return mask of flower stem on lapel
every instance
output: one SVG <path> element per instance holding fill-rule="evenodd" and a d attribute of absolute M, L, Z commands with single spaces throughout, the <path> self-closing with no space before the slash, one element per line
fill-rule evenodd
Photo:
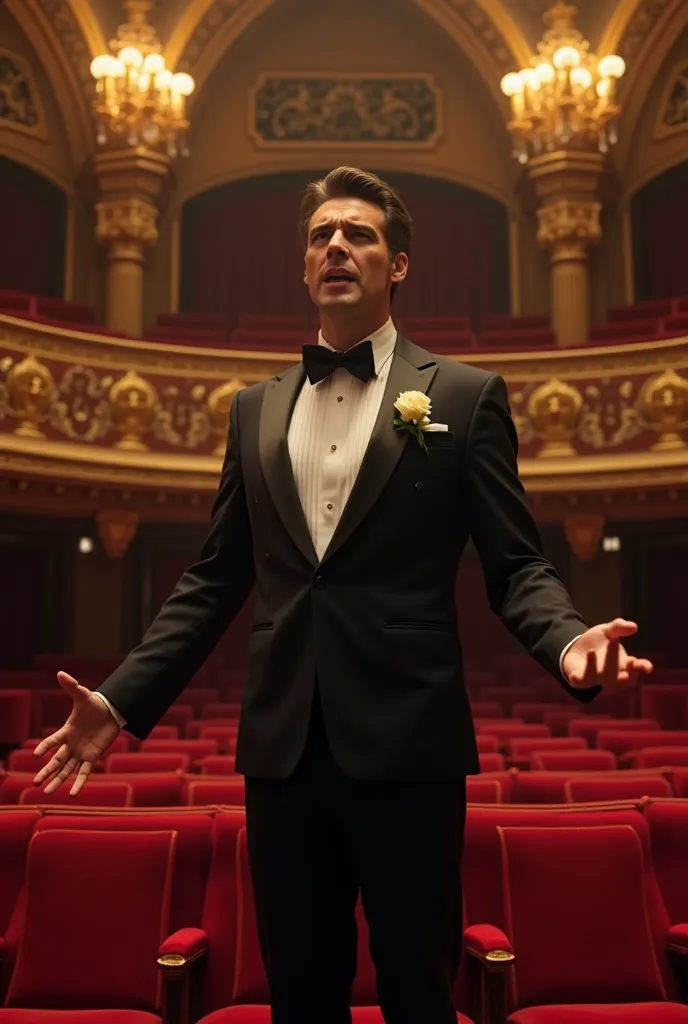
<path fill-rule="evenodd" d="M 395 418 L 393 421 L 395 428 L 404 430 L 416 438 L 421 447 L 427 452 L 427 446 L 423 432 L 420 426 L 412 422 L 405 421 L 399 418 Z"/>

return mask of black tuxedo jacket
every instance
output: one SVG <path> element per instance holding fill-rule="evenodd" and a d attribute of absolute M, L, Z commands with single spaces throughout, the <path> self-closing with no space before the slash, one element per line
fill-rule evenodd
<path fill-rule="evenodd" d="M 455 578 L 460 557 L 470 535 L 481 557 L 491 606 L 535 659 L 581 700 L 590 700 L 598 690 L 574 691 L 561 679 L 558 662 L 564 646 L 585 629 L 552 565 L 542 556 L 538 532 L 517 474 L 517 439 L 502 378 L 487 371 L 431 355 L 399 334 L 380 411 L 355 484 L 327 551 L 318 561 L 295 484 L 287 446 L 288 422 L 305 375 L 302 364 L 237 394 L 231 410 L 229 441 L 209 532 L 198 561 L 183 576 L 141 642 L 99 689 L 125 717 L 132 734 L 144 738 L 198 669 L 255 584 L 255 608 L 237 751 L 237 770 L 258 777 L 287 777 L 303 751 L 317 678 L 330 746 L 341 767 L 351 776 L 371 780 L 447 780 L 478 771 L 478 757 L 463 672 L 455 608 Z M 432 399 L 432 420 L 448 424 L 448 432 L 427 433 L 427 454 L 414 437 L 393 428 L 394 400 L 405 390 L 425 391 Z"/>

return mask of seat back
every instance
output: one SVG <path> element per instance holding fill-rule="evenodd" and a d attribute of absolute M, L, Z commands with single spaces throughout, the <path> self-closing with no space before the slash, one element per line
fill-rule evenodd
<path fill-rule="evenodd" d="M 588 741 L 581 737 L 515 737 L 508 742 L 509 754 L 514 758 L 529 758 L 532 753 L 536 751 L 563 750 L 586 750 Z"/>
<path fill-rule="evenodd" d="M 584 750 L 537 750 L 531 754 L 531 768 L 535 771 L 602 771 L 615 770 L 617 766 L 615 757 L 610 751 L 582 749 Z"/>
<path fill-rule="evenodd" d="M 244 780 L 243 776 L 230 777 L 226 776 L 218 779 L 207 777 L 191 776 L 185 780 L 184 787 L 185 802 L 191 806 L 225 805 L 233 807 L 240 807 L 245 805 L 245 799 Z"/>
<path fill-rule="evenodd" d="M 610 750 L 619 757 L 655 746 L 688 746 L 688 730 L 659 730 L 609 729 L 605 728 L 598 733 L 597 741 L 600 748 Z"/>
<path fill-rule="evenodd" d="M 634 729 L 645 731 L 658 731 L 660 727 L 658 722 L 648 719 L 621 719 L 608 716 L 596 716 L 588 715 L 570 719 L 568 726 L 568 735 L 573 736 L 580 736 L 585 737 L 591 747 L 598 746 L 598 733 L 604 729 L 623 729 L 627 731 Z"/>
<path fill-rule="evenodd" d="M 467 802 L 483 804 L 484 803 L 503 803 L 503 793 L 501 780 L 497 779 L 487 779 L 479 777 L 468 777 L 466 781 L 466 796 Z"/>
<path fill-rule="evenodd" d="M 685 923 L 688 919 L 688 886 L 686 882 L 686 870 L 688 863 L 688 800 L 684 799 L 658 800 L 652 799 L 645 804 L 644 812 L 649 828 L 654 868 L 662 895 L 672 924 Z"/>
<path fill-rule="evenodd" d="M 480 772 L 484 772 L 505 771 L 505 757 L 500 753 L 481 753 L 479 755 Z"/>
<path fill-rule="evenodd" d="M 212 755 L 198 760 L 197 765 L 200 769 L 201 775 L 214 775 L 233 776 L 235 773 L 235 760 L 234 756 L 224 755 Z"/>
<path fill-rule="evenodd" d="M 648 775 L 624 773 L 605 773 L 602 777 L 569 778 L 565 784 L 565 795 L 567 803 L 636 799 L 644 797 L 670 797 L 674 794 L 668 780 L 659 774 Z M 628 774 L 628 778 L 622 777 Z"/>
<path fill-rule="evenodd" d="M 18 809 L 13 808 L 1 808 L 0 819 L 0 937 L 4 936 L 8 928 L 24 883 L 28 848 L 35 826 L 39 819 L 39 812 L 34 809 Z M 0 961 L 0 1002 L 8 981 L 11 967 L 5 951 Z"/>
<path fill-rule="evenodd" d="M 122 813 L 100 814 L 96 811 L 77 813 L 54 813 L 44 816 L 36 827 L 36 833 L 65 829 L 77 831 L 118 833 L 124 831 L 138 832 L 173 831 L 177 834 L 175 866 L 172 878 L 170 912 L 170 932 L 185 927 L 201 927 L 205 892 L 210 866 L 213 826 L 213 814 L 198 811 L 193 813 L 179 809 L 152 811 L 140 811 L 133 809 Z"/>
<path fill-rule="evenodd" d="M 6 1006 L 45 1009 L 132 1009 L 154 1012 L 159 1008 L 157 952 L 169 929 L 171 879 L 174 871 L 175 831 L 88 831 L 60 829 L 34 833 L 27 859 L 25 911 L 17 957 L 6 1000 Z M 137 921 L 132 928 L 132 907 Z M 63 941 L 56 941 L 64 926 Z"/>
<path fill-rule="evenodd" d="M 67 796 L 68 784 L 48 795 L 42 790 L 33 787 L 27 788 L 20 794 L 19 806 L 36 805 L 42 806 L 67 804 L 88 807 L 110 807 L 127 808 L 133 805 L 133 788 L 129 783 L 108 781 L 97 779 L 88 782 L 75 797 Z"/>
<path fill-rule="evenodd" d="M 638 833 L 630 824 L 610 824 L 594 827 L 498 827 L 506 932 L 518 953 L 514 975 L 513 1001 L 520 1006 L 579 1003 L 649 1002 L 668 998 L 654 944 L 662 938 L 649 929 L 645 891 L 646 877 L 643 849 Z M 556 922 L 556 938 L 552 932 L 552 922 Z"/>
<path fill-rule="evenodd" d="M 178 752 L 153 752 L 140 751 L 132 753 L 113 753 L 106 757 L 105 764 L 105 772 L 111 774 L 151 773 L 170 772 L 186 772 L 190 770 L 191 760 L 188 753 Z"/>
<path fill-rule="evenodd" d="M 634 759 L 634 766 L 639 769 L 661 767 L 688 766 L 688 746 L 659 746 L 639 750 Z"/>

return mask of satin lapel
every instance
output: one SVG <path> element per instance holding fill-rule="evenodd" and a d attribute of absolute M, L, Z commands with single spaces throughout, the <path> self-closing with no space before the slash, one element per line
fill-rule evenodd
<path fill-rule="evenodd" d="M 394 469 L 407 443 L 416 443 L 407 433 L 394 428 L 393 421 L 395 413 L 394 404 L 400 392 L 411 390 L 427 392 L 437 370 L 437 364 L 427 352 L 411 344 L 399 334 L 379 412 L 371 436 L 352 490 L 322 561 L 323 563 L 348 539 L 370 510 L 382 492 Z"/>
<path fill-rule="evenodd" d="M 276 509 L 285 527 L 305 558 L 315 566 L 318 560 L 295 482 L 288 446 L 288 427 L 293 408 L 305 375 L 301 363 L 280 378 L 270 381 L 266 388 L 262 403 L 259 432 L 259 453 L 264 478 Z"/>

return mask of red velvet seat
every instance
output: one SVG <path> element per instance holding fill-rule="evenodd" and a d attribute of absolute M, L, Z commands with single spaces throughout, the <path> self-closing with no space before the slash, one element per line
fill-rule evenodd
<path fill-rule="evenodd" d="M 154 726 L 147 738 L 152 739 L 179 739 L 179 726 L 166 724 L 162 725 L 159 724 Z"/>
<path fill-rule="evenodd" d="M 498 753 L 500 750 L 500 744 L 498 739 L 491 735 L 479 734 L 476 736 L 477 748 L 479 753 Z"/>
<path fill-rule="evenodd" d="M 534 738 L 539 739 L 550 738 L 549 728 L 543 724 L 529 724 L 496 722 L 495 724 L 481 724 L 478 728 L 478 732 L 493 736 L 503 745 L 507 745 L 509 741 L 518 738 Z"/>
<path fill-rule="evenodd" d="M 201 775 L 216 775 L 231 776 L 235 774 L 235 760 L 234 756 L 222 755 L 212 755 L 201 759 L 197 762 Z"/>
<path fill-rule="evenodd" d="M 513 760 L 523 760 L 528 761 L 532 753 L 536 752 L 561 751 L 579 751 L 587 749 L 587 741 L 581 737 L 518 737 L 512 738 L 508 742 L 508 752 Z"/>
<path fill-rule="evenodd" d="M 271 1014 L 268 1006 L 246 1005 L 223 1008 L 205 1016 L 199 1024 L 271 1024 Z M 352 1024 L 385 1024 L 379 1007 L 353 1007 L 352 1012 Z M 469 1018 L 457 1012 L 457 1024 L 472 1024 Z"/>
<path fill-rule="evenodd" d="M 29 844 L 40 815 L 36 809 L 3 809 L 0 815 L 0 948 L 10 922 L 25 879 L 26 859 Z M 0 1001 L 4 993 L 9 979 L 7 959 L 4 954 L 0 959 Z"/>
<path fill-rule="evenodd" d="M 468 777 L 466 781 L 466 792 L 467 802 L 474 803 L 503 803 L 503 791 L 500 779 L 488 779 L 480 777 Z"/>
<path fill-rule="evenodd" d="M 668 914 L 673 925 L 688 921 L 688 887 L 686 883 L 688 840 L 688 800 L 682 799 L 658 800 L 650 799 L 645 805 L 644 814 L 649 828 L 654 869 Z"/>
<path fill-rule="evenodd" d="M 218 740 L 155 740 L 147 739 L 142 742 L 140 749 L 141 754 L 164 753 L 187 754 L 193 764 L 201 758 L 220 753 Z"/>
<path fill-rule="evenodd" d="M 223 805 L 234 806 L 243 806 L 245 802 L 244 776 L 236 776 L 217 779 L 192 777 L 185 780 L 183 791 L 186 798 L 186 803 L 191 806 Z"/>
<path fill-rule="evenodd" d="M 552 736 L 565 736 L 569 735 L 569 723 L 572 719 L 576 719 L 580 718 L 580 708 L 577 706 L 555 708 L 544 713 L 542 720 L 551 730 Z M 608 719 L 609 715 L 601 715 L 587 716 L 587 718 L 601 719 Z"/>
<path fill-rule="evenodd" d="M 32 691 L 48 688 L 55 683 L 54 675 L 50 672 L 40 669 L 19 669 L 15 670 L 0 670 L 0 691 L 7 690 L 19 690 L 28 689 Z"/>
<path fill-rule="evenodd" d="M 673 312 L 675 300 L 668 298 L 642 300 L 626 305 L 613 307 L 608 310 L 608 318 L 610 322 L 633 321 L 648 319 L 655 319 L 669 315 Z"/>
<path fill-rule="evenodd" d="M 231 718 L 206 719 L 199 719 L 188 723 L 186 730 L 186 739 L 198 739 L 203 738 L 204 730 L 211 728 L 218 728 L 233 729 L 235 736 L 238 732 L 238 718 Z"/>
<path fill-rule="evenodd" d="M 437 316 L 431 315 L 429 316 L 407 316 L 399 318 L 395 321 L 399 330 L 409 336 L 411 340 L 415 341 L 416 333 L 428 330 L 451 331 L 471 331 L 470 317 L 463 315 L 455 315 Z"/>
<path fill-rule="evenodd" d="M 509 1024 L 685 1024 L 688 1020 L 688 1007 L 675 1003 L 643 1003 L 617 1005 L 597 1004 L 533 1007 L 521 1010 L 509 1016 L 508 1020 Z"/>
<path fill-rule="evenodd" d="M 55 751 L 50 751 L 38 758 L 33 754 L 33 749 L 25 748 L 22 748 L 12 751 L 7 759 L 7 767 L 10 772 L 30 773 L 34 776 L 40 767 L 47 763 L 53 755 Z"/>
<path fill-rule="evenodd" d="M 672 783 L 676 797 L 679 798 L 688 799 L 688 769 L 679 769 L 672 772 L 671 775 Z"/>
<path fill-rule="evenodd" d="M 642 750 L 655 746 L 688 746 L 688 730 L 643 730 L 609 729 L 605 728 L 598 733 L 597 743 L 600 748 L 610 750 L 616 754 L 622 764 L 624 759 Z"/>
<path fill-rule="evenodd" d="M 180 702 L 181 706 L 190 706 L 193 710 L 193 718 L 203 717 L 202 712 L 205 705 L 211 703 L 215 703 L 219 701 L 219 692 L 215 687 L 197 686 L 188 686 L 181 695 Z M 175 724 L 173 723 L 164 723 L 167 724 Z"/>
<path fill-rule="evenodd" d="M 33 787 L 27 788 L 19 795 L 19 806 L 36 805 L 42 806 L 53 805 L 67 806 L 71 805 L 102 808 L 107 807 L 127 808 L 132 806 L 134 794 L 132 786 L 128 783 L 108 781 L 97 779 L 90 779 L 88 784 L 84 786 L 76 796 L 69 796 L 69 783 L 64 785 L 54 793 L 46 794 L 43 790 Z"/>
<path fill-rule="evenodd" d="M 70 1010 L 11 1008 L 0 1009 L 0 1024 L 160 1024 L 161 1018 L 160 1014 L 144 1011 L 115 1009 L 105 1010 Z"/>
<path fill-rule="evenodd" d="M 481 325 L 482 331 L 496 330 L 517 331 L 546 329 L 550 327 L 550 321 L 548 316 L 536 314 L 489 314 L 482 317 Z"/>
<path fill-rule="evenodd" d="M 656 336 L 660 334 L 659 318 L 648 318 L 640 320 L 621 320 L 607 323 L 592 325 L 589 330 L 589 340 L 597 342 L 634 341 L 642 341 Z"/>
<path fill-rule="evenodd" d="M 485 330 L 478 337 L 478 348 L 507 351 L 513 350 L 520 351 L 551 348 L 555 345 L 555 334 L 550 328 L 533 328 L 524 330 Z"/>
<path fill-rule="evenodd" d="M 316 320 L 312 315 L 288 314 L 271 314 L 256 313 L 252 314 L 240 314 L 238 321 L 238 326 L 245 329 L 256 331 L 266 330 L 270 331 L 277 330 L 300 332 L 317 332 L 317 326 Z"/>
<path fill-rule="evenodd" d="M 616 757 L 610 751 L 582 749 L 584 750 L 538 750 L 531 754 L 531 768 L 535 771 L 608 771 L 617 769 Z"/>
<path fill-rule="evenodd" d="M 487 753 L 479 752 L 479 758 L 480 768 L 481 772 L 505 771 L 505 757 L 500 753 Z"/>
<path fill-rule="evenodd" d="M 165 712 L 158 724 L 177 726 L 180 737 L 184 737 L 187 726 L 194 718 L 194 708 L 189 704 L 174 704 Z"/>
<path fill-rule="evenodd" d="M 617 771 L 605 770 L 598 776 L 596 772 L 582 771 L 578 769 L 570 770 L 532 771 L 518 772 L 514 778 L 512 799 L 514 803 L 531 804 L 553 804 L 567 802 L 566 793 L 566 783 L 572 779 L 596 777 L 612 780 L 617 778 L 629 783 L 635 775 L 640 774 L 644 779 L 649 774 L 658 775 L 662 773 L 646 771 L 639 773 L 633 771 Z M 625 797 L 630 800 L 637 798 Z"/>
<path fill-rule="evenodd" d="M 42 817 L 36 827 L 36 834 L 67 829 L 98 834 L 107 833 L 115 835 L 125 832 L 144 834 L 163 831 L 176 833 L 176 852 L 170 884 L 169 933 L 184 928 L 200 926 L 211 857 L 214 820 L 212 814 L 199 811 L 190 812 L 182 809 L 162 809 L 158 811 L 146 809 L 121 812 L 100 813 L 96 810 L 72 813 L 68 810 L 53 810 Z"/>
<path fill-rule="evenodd" d="M 198 717 L 206 721 L 219 719 L 226 720 L 238 721 L 240 709 L 236 703 L 213 701 L 204 704 L 201 709 Z"/>
<path fill-rule="evenodd" d="M 32 728 L 35 733 L 42 734 L 43 730 L 50 729 L 54 730 L 62 726 L 71 712 L 72 702 L 70 695 L 55 684 L 52 688 L 34 691 L 32 714 L 33 721 Z"/>
<path fill-rule="evenodd" d="M 34 833 L 27 857 L 25 899 L 20 918 L 16 908 L 12 925 L 18 940 L 16 957 L 4 1009 L 0 1010 L 0 1024 L 17 1024 L 32 1021 L 29 1010 L 72 1010 L 70 1022 L 90 1024 L 93 1010 L 118 1011 L 109 1018 L 119 1024 L 138 1024 L 144 1020 L 160 1021 L 157 957 L 161 942 L 169 933 L 170 895 L 174 866 L 176 838 L 175 831 L 120 832 L 60 829 Z M 55 942 L 61 921 L 70 923 L 63 944 Z M 97 898 L 79 898 L 79 893 L 97 894 Z M 136 927 L 132 927 L 132 908 L 136 910 Z"/>
<path fill-rule="evenodd" d="M 585 738 L 591 747 L 598 746 L 598 735 L 601 730 L 613 730 L 617 729 L 645 731 L 659 731 L 660 727 L 658 722 L 648 719 L 622 719 L 599 716 L 583 716 L 570 719 L 568 731 L 570 736 L 580 736 Z"/>
<path fill-rule="evenodd" d="M 605 773 L 600 777 L 569 778 L 565 784 L 565 795 L 568 803 L 639 799 L 643 797 L 671 797 L 673 792 L 669 782 L 660 774 L 621 773 Z"/>
<path fill-rule="evenodd" d="M 115 753 L 107 755 L 105 759 L 105 771 L 109 774 L 158 773 L 169 771 L 186 772 L 190 770 L 191 759 L 188 753 L 139 751 L 135 752 Z"/>
<path fill-rule="evenodd" d="M 500 702 L 509 717 L 514 717 L 514 705 L 521 703 L 531 703 L 537 701 L 537 689 L 530 685 L 520 685 L 514 678 L 508 685 L 482 685 L 481 694 L 483 700 Z M 511 659 L 504 665 L 502 670 L 505 675 L 519 672 L 518 662 Z M 531 672 L 533 664 L 532 659 L 528 659 Z"/>
<path fill-rule="evenodd" d="M 656 720 L 665 729 L 683 729 L 688 728 L 688 684 L 660 684 L 653 682 L 642 685 L 640 689 L 640 708 L 642 716 Z"/>
<path fill-rule="evenodd" d="M 0 313 L 6 314 L 16 317 L 23 318 L 29 316 L 35 307 L 35 298 L 32 294 L 12 289 L 3 289 L 0 289 Z"/>
<path fill-rule="evenodd" d="M 0 689 L 0 745 L 15 746 L 22 744 L 29 734 L 31 729 L 31 694 L 29 690 L 21 689 Z"/>
<path fill-rule="evenodd" d="M 46 297 L 37 297 L 35 310 L 37 315 L 59 322 L 66 322 L 73 324 L 92 325 L 95 321 L 95 311 L 93 306 L 60 298 Z"/>
<path fill-rule="evenodd" d="M 301 351 L 303 344 L 307 342 L 314 342 L 317 334 L 315 330 L 311 331 L 272 329 L 251 329 L 239 327 L 232 331 L 229 341 L 229 348 L 248 351 L 263 350 L 283 351 L 296 353 Z"/>
<path fill-rule="evenodd" d="M 577 712 L 568 706 L 564 705 L 555 705 L 550 702 L 532 702 L 518 702 L 513 705 L 512 710 L 513 715 L 518 718 L 527 723 L 536 723 L 548 724 L 544 717 L 547 715 L 558 712 L 564 712 L 567 719 Z"/>
<path fill-rule="evenodd" d="M 504 711 L 502 706 L 499 702 L 493 701 L 471 701 L 471 709 L 474 719 L 487 718 L 492 718 L 499 719 L 504 717 Z"/>
<path fill-rule="evenodd" d="M 668 1021 L 688 1022 L 688 1007 L 676 1003 L 668 1009 L 677 987 L 669 963 L 668 944 L 681 944 L 688 954 L 688 927 L 681 941 L 681 930 L 670 929 L 665 910 L 656 892 L 646 839 L 630 824 L 606 824 L 599 827 L 499 827 L 502 892 L 506 934 L 516 954 L 512 993 L 515 1005 L 509 1024 L 550 1023 L 560 1022 L 562 1008 L 571 1004 L 570 1021 L 605 1021 L 602 1004 L 621 1006 L 616 1021 L 634 1019 L 652 1024 Z M 646 1004 L 635 1010 L 635 1019 L 627 1015 L 633 1004 Z"/>
<path fill-rule="evenodd" d="M 638 769 L 662 767 L 688 766 L 688 746 L 658 746 L 639 750 L 635 755 L 633 761 L 634 767 Z"/>

